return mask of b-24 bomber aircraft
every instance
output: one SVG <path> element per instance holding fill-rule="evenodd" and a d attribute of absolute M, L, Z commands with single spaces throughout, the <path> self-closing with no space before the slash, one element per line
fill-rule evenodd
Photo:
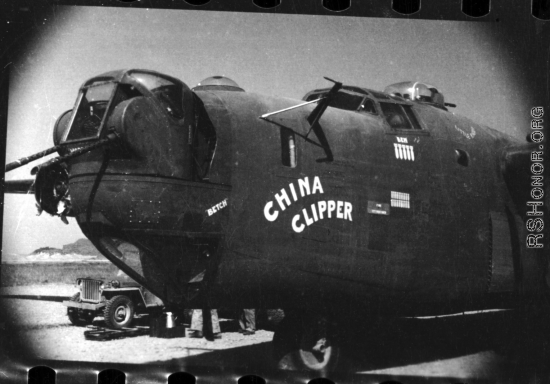
<path fill-rule="evenodd" d="M 425 83 L 399 82 L 380 92 L 332 81 L 332 87 L 310 91 L 301 101 L 248 93 L 227 77 L 209 77 L 192 89 L 176 78 L 148 70 L 118 70 L 89 79 L 81 87 L 74 108 L 60 115 L 54 127 L 54 148 L 7 165 L 7 171 L 55 151 L 59 156 L 32 169 L 37 179 L 6 182 L 6 192 L 25 192 L 32 187 L 40 210 L 63 218 L 74 217 L 81 229 L 106 258 L 173 308 L 283 308 L 286 316 L 274 334 L 274 353 L 283 366 L 321 371 L 333 369 L 339 358 L 339 333 L 346 318 L 368 319 L 378 315 L 419 316 L 515 305 L 546 290 L 545 276 L 547 261 L 539 250 L 527 247 L 525 223 L 530 179 L 520 179 L 528 170 L 533 143 L 524 143 L 450 112 L 441 92 Z M 128 254 L 120 251 L 122 243 L 130 243 L 139 251 Z"/>

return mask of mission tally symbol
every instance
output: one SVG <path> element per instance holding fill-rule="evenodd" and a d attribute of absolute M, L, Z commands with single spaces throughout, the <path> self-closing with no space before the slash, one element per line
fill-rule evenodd
<path fill-rule="evenodd" d="M 404 208 L 410 209 L 410 195 L 407 193 L 392 191 L 391 192 L 391 207 Z"/>
<path fill-rule="evenodd" d="M 398 143 L 394 143 L 395 155 L 397 159 L 412 161 L 415 161 L 414 151 L 414 147 L 411 145 L 402 144 Z"/>

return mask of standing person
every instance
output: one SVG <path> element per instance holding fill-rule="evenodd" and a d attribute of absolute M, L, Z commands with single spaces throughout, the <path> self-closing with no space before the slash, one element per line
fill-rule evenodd
<path fill-rule="evenodd" d="M 241 309 L 239 316 L 239 323 L 240 327 L 239 332 L 245 335 L 251 335 L 255 334 L 256 323 L 255 320 L 255 309 Z"/>
<path fill-rule="evenodd" d="M 192 315 L 190 331 L 187 337 L 194 338 L 201 338 L 204 336 L 203 331 L 203 315 L 201 309 L 194 309 Z M 211 312 L 212 330 L 214 339 L 221 339 L 221 333 L 217 311 L 216 309 L 212 309 Z"/>

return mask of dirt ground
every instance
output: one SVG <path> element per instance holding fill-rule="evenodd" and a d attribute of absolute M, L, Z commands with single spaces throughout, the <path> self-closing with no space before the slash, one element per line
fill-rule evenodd
<path fill-rule="evenodd" d="M 5 328 L 16 333 L 18 341 L 30 346 L 28 353 L 43 359 L 124 363 L 148 363 L 189 357 L 213 351 L 254 345 L 271 341 L 274 332 L 259 330 L 253 335 L 245 336 L 239 333 L 237 323 L 229 319 L 220 319 L 224 332 L 222 338 L 211 342 L 205 339 L 181 338 L 168 339 L 151 337 L 147 335 L 107 341 L 91 341 L 84 338 L 86 328 L 74 326 L 70 323 L 66 314 L 66 308 L 59 302 L 13 299 L 2 299 L 1 306 L 5 314 L 10 314 Z M 30 295 L 59 296 L 69 297 L 76 291 L 73 285 L 47 285 L 45 286 L 8 287 L 0 288 L 0 295 Z M 103 322 L 101 316 L 94 319 L 94 325 L 102 326 Z M 149 325 L 145 317 L 135 323 L 142 325 Z"/>
<path fill-rule="evenodd" d="M 368 332 L 359 334 L 342 355 L 347 357 L 346 371 L 365 378 L 375 375 L 392 378 L 402 377 L 415 378 L 453 378 L 453 382 L 475 382 L 479 380 L 507 383 L 519 382 L 534 383 L 531 378 L 547 374 L 546 363 L 537 363 L 536 339 L 522 344 L 522 335 L 512 334 L 514 325 L 501 330 L 496 329 L 506 318 L 496 318 L 496 313 L 484 318 L 465 317 L 425 320 L 402 320 L 385 324 L 370 324 Z M 23 354 L 34 359 L 128 364 L 168 365 L 210 367 L 256 372 L 273 368 L 271 345 L 273 332 L 261 329 L 251 336 L 244 336 L 237 332 L 237 322 L 231 319 L 222 319 L 222 339 L 213 341 L 187 338 L 162 339 L 145 335 L 110 341 L 91 341 L 84 338 L 84 328 L 71 325 L 66 315 L 66 308 L 59 302 L 6 298 L 0 298 L 2 318 L 0 334 L 4 352 L 11 356 Z M 36 295 L 69 297 L 77 290 L 73 285 L 47 285 L 43 286 L 9 287 L 0 288 L 0 295 Z M 499 352 L 493 342 L 495 337 L 504 341 Z M 102 326 L 102 320 L 99 316 L 93 323 Z"/>

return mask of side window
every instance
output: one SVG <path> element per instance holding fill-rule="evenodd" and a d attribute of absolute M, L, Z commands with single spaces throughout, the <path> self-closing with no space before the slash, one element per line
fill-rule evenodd
<path fill-rule="evenodd" d="M 365 95 L 359 95 L 354 93 L 342 92 L 337 92 L 333 97 L 329 105 L 330 107 L 345 110 L 353 111 L 357 111 L 361 107 L 361 103 Z M 323 93 L 312 94 L 307 97 L 305 101 L 312 101 L 320 98 L 326 96 L 327 92 L 321 92 Z"/>
<path fill-rule="evenodd" d="M 134 86 L 127 84 L 119 84 L 116 91 L 115 96 L 112 103 L 112 108 L 116 107 L 117 105 L 126 100 L 131 99 L 135 97 L 143 96 Z"/>
<path fill-rule="evenodd" d="M 212 160 L 213 160 L 216 144 L 216 134 L 213 126 L 204 124 L 196 127 L 193 143 L 193 156 L 195 163 L 195 175 L 198 179 L 207 181 L 209 178 L 209 172 Z"/>
<path fill-rule="evenodd" d="M 195 104 L 195 120 L 196 128 L 191 131 L 190 141 L 192 145 L 192 153 L 194 165 L 194 174 L 196 180 L 209 181 L 209 172 L 215 153 L 217 141 L 217 137 L 215 128 L 208 115 L 201 100 L 194 94 Z"/>
<path fill-rule="evenodd" d="M 281 159 L 284 166 L 292 168 L 296 167 L 297 162 L 296 160 L 296 156 L 295 133 L 291 129 L 280 127 L 281 147 Z"/>
<path fill-rule="evenodd" d="M 360 95 L 352 94 L 344 92 L 338 92 L 332 99 L 329 104 L 329 106 L 334 108 L 352 111 L 357 111 L 360 106 L 364 96 Z"/>
<path fill-rule="evenodd" d="M 178 119 L 183 118 L 182 97 L 182 88 L 176 85 L 166 85 L 150 90 L 159 100 L 167 110 L 169 114 Z"/>
<path fill-rule="evenodd" d="M 410 106 L 406 105 L 380 102 L 381 109 L 388 123 L 392 129 L 410 129 L 408 130 L 416 129 L 420 131 L 421 127 L 412 110 Z"/>

